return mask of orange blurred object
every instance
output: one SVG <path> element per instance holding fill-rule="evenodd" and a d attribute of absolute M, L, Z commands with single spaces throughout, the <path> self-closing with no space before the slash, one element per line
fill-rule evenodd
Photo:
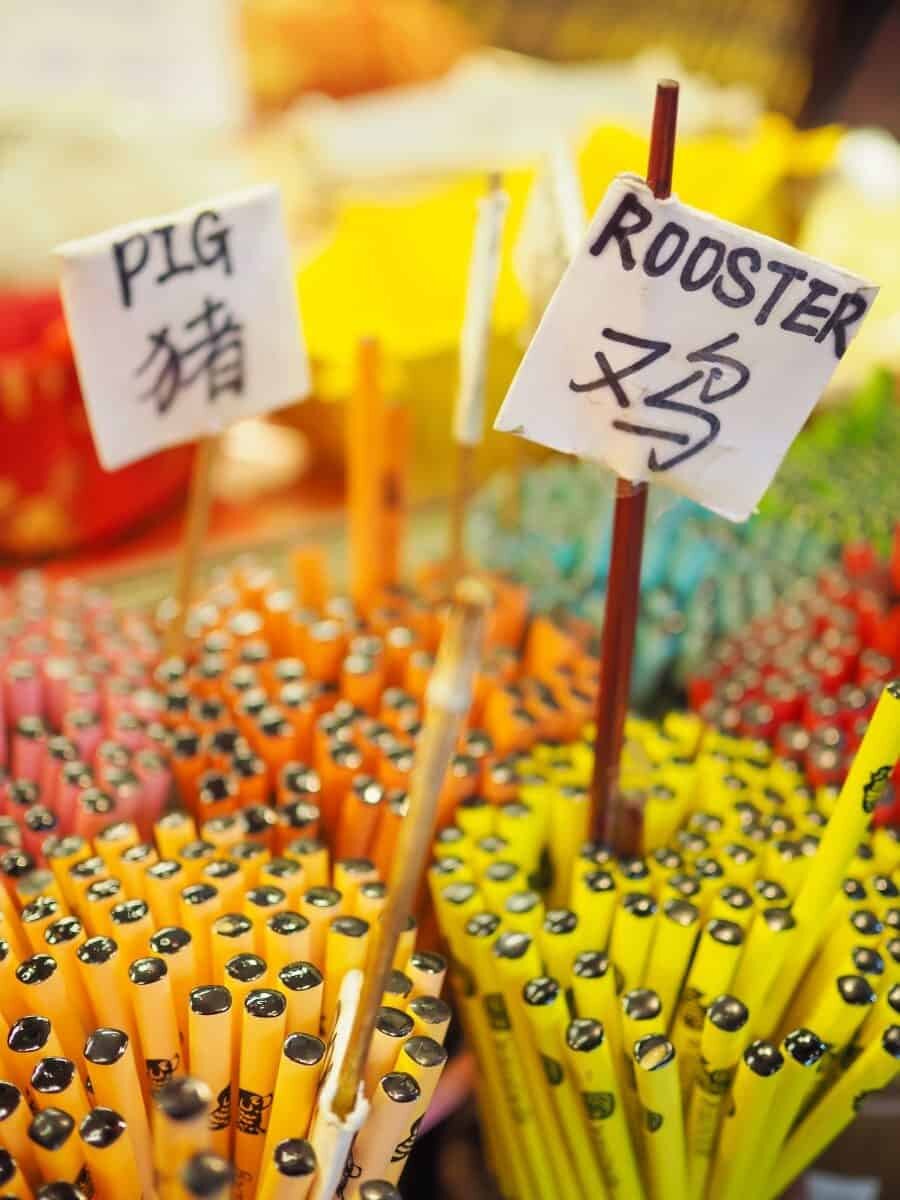
<path fill-rule="evenodd" d="M 474 45 L 476 38 L 460 15 L 437 0 L 330 0 L 326 5 L 319 0 L 243 0 L 241 22 L 249 85 L 257 110 L 271 113 L 285 108 L 302 93 L 317 92 L 339 97 L 435 78 L 446 72 L 462 54 Z"/>

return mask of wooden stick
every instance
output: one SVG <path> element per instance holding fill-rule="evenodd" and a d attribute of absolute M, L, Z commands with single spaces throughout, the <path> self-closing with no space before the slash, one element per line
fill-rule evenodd
<path fill-rule="evenodd" d="M 374 933 L 374 938 L 355 1021 L 338 1081 L 333 1107 L 336 1114 L 343 1120 L 353 1109 L 363 1077 L 377 1015 L 392 966 L 397 943 L 418 889 L 431 841 L 441 787 L 456 748 L 460 730 L 471 703 L 473 680 L 480 658 L 484 620 L 490 598 L 486 587 L 474 579 L 463 579 L 455 590 L 453 604 L 428 691 L 428 709 L 424 728 L 419 738 L 411 781 L 408 814 L 402 825 L 388 885 L 388 900 Z"/>
<path fill-rule="evenodd" d="M 475 483 L 475 471 L 477 447 L 469 444 L 457 444 L 455 448 L 455 476 L 450 515 L 449 564 L 449 582 L 451 586 L 463 576 L 466 568 L 465 541 L 465 527 L 468 510 Z"/>
<path fill-rule="evenodd" d="M 211 475 L 217 449 L 218 438 L 210 437 L 198 441 L 193 465 L 176 589 L 177 606 L 170 632 L 170 653 L 183 658 L 185 648 L 186 621 L 195 590 L 202 544 L 207 534 L 211 501 Z"/>
<path fill-rule="evenodd" d="M 502 199 L 500 173 L 494 172 L 488 176 L 488 196 L 493 204 L 482 201 L 477 222 L 466 299 L 466 306 L 460 342 L 460 378 L 454 420 L 454 438 L 456 442 L 456 471 L 450 511 L 448 557 L 450 587 L 465 573 L 465 531 L 466 517 L 475 482 L 477 448 L 483 437 L 483 418 L 491 317 L 499 270 L 499 258 L 505 207 L 498 207 Z"/>
<path fill-rule="evenodd" d="M 640 848 L 640 821 L 626 820 L 619 799 L 619 769 L 628 706 L 635 633 L 640 601 L 640 577 L 647 499 L 647 483 L 617 479 L 610 567 L 602 638 L 600 679 L 597 699 L 592 794 L 594 834 L 611 845 L 620 854 L 637 854 Z M 671 191 L 677 119 L 678 84 L 671 80 L 658 81 L 646 179 L 656 198 L 666 198 Z"/>

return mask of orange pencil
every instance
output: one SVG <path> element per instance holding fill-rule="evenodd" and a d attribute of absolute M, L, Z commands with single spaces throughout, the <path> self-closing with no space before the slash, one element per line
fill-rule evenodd
<path fill-rule="evenodd" d="M 378 823 L 369 854 L 381 878 L 388 878 L 399 833 L 400 826 L 408 811 L 408 797 L 406 791 L 397 788 L 387 791 L 379 810 Z"/>
<path fill-rule="evenodd" d="M 290 563 L 295 592 L 300 604 L 318 612 L 322 612 L 331 590 L 324 549 L 320 546 L 314 544 L 297 548 L 291 555 Z"/>
<path fill-rule="evenodd" d="M 385 416 L 380 378 L 381 358 L 377 342 L 372 339 L 360 341 L 357 352 L 356 379 L 346 410 L 349 575 L 353 600 L 360 612 L 367 612 L 373 604 L 384 581 L 383 568 L 379 551 L 382 547 L 383 493 L 385 470 Z"/>
<path fill-rule="evenodd" d="M 402 558 L 407 519 L 407 500 L 409 457 L 411 441 L 411 412 L 406 404 L 391 404 L 385 414 L 385 427 L 391 432 L 384 438 L 381 487 L 380 550 L 378 555 L 382 570 L 382 585 L 395 585 L 402 576 Z"/>

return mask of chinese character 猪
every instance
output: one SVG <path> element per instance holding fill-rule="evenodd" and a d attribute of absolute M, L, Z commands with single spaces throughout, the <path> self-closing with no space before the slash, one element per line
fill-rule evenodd
<path fill-rule="evenodd" d="M 184 331 L 192 340 L 181 346 L 175 345 L 168 324 L 148 336 L 152 350 L 134 374 L 142 376 L 156 365 L 156 376 L 141 399 L 154 399 L 158 414 L 168 413 L 180 392 L 191 386 L 200 376 L 205 376 L 208 401 L 212 402 L 226 392 L 242 395 L 244 383 L 243 325 L 235 320 L 223 301 L 214 301 L 207 298 L 200 314 L 184 324 Z"/>

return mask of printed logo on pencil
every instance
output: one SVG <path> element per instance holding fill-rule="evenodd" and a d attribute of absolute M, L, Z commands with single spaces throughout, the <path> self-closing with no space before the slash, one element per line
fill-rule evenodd
<path fill-rule="evenodd" d="M 145 1062 L 150 1084 L 151 1091 L 156 1091 L 171 1079 L 177 1070 L 180 1062 L 180 1055 L 176 1054 L 173 1059 L 146 1059 Z"/>
<path fill-rule="evenodd" d="M 416 1121 L 414 1121 L 406 1138 L 397 1145 L 392 1152 L 391 1159 L 392 1163 L 403 1161 L 408 1157 L 412 1149 L 418 1134 L 423 1118 L 419 1117 Z"/>
<path fill-rule="evenodd" d="M 869 813 L 873 812 L 886 782 L 891 772 L 891 766 L 886 764 L 873 771 L 863 787 L 862 805 L 864 812 Z"/>
<path fill-rule="evenodd" d="M 218 1095 L 216 1106 L 210 1113 L 209 1124 L 210 1131 L 218 1131 L 228 1128 L 231 1122 L 231 1086 L 228 1082 Z"/>
<path fill-rule="evenodd" d="M 252 1173 L 240 1168 L 235 1168 L 234 1180 L 235 1200 L 252 1200 L 252 1188 L 255 1176 Z"/>
<path fill-rule="evenodd" d="M 734 1072 L 729 1069 L 718 1069 L 710 1070 L 705 1060 L 701 1058 L 697 1064 L 696 1081 L 702 1090 L 711 1095 L 722 1096 L 726 1094 L 731 1084 Z"/>
<path fill-rule="evenodd" d="M 541 1059 L 546 1077 L 551 1086 L 557 1086 L 562 1083 L 564 1077 L 562 1068 L 559 1062 L 551 1057 L 541 1053 Z"/>
<path fill-rule="evenodd" d="M 511 1029 L 511 1025 L 505 1002 L 501 994 L 486 994 L 483 999 L 485 1008 L 489 1023 L 492 1029 L 500 1031 L 507 1031 Z"/>
<path fill-rule="evenodd" d="M 698 989 L 685 987 L 682 1004 L 681 1020 L 688 1028 L 699 1031 L 703 1028 L 705 1017 L 705 1009 L 701 1002 L 702 993 Z"/>
<path fill-rule="evenodd" d="M 350 1182 L 361 1177 L 362 1173 L 362 1168 L 360 1164 L 357 1164 L 353 1158 L 351 1145 L 343 1170 L 341 1179 L 336 1189 L 336 1194 L 339 1200 L 343 1200 L 346 1195 L 347 1187 Z"/>
<path fill-rule="evenodd" d="M 659 1113 L 648 1109 L 644 1109 L 645 1127 L 650 1134 L 655 1133 L 663 1126 L 663 1116 Z"/>
<path fill-rule="evenodd" d="M 590 1120 L 605 1120 L 612 1116 L 615 1110 L 615 1096 L 609 1092 L 582 1092 L 584 1107 Z"/>
<path fill-rule="evenodd" d="M 238 1131 L 246 1134 L 257 1135 L 267 1132 L 266 1119 L 273 1101 L 273 1093 L 262 1095 L 243 1088 L 238 1088 L 238 1103 L 237 1126 Z"/>

